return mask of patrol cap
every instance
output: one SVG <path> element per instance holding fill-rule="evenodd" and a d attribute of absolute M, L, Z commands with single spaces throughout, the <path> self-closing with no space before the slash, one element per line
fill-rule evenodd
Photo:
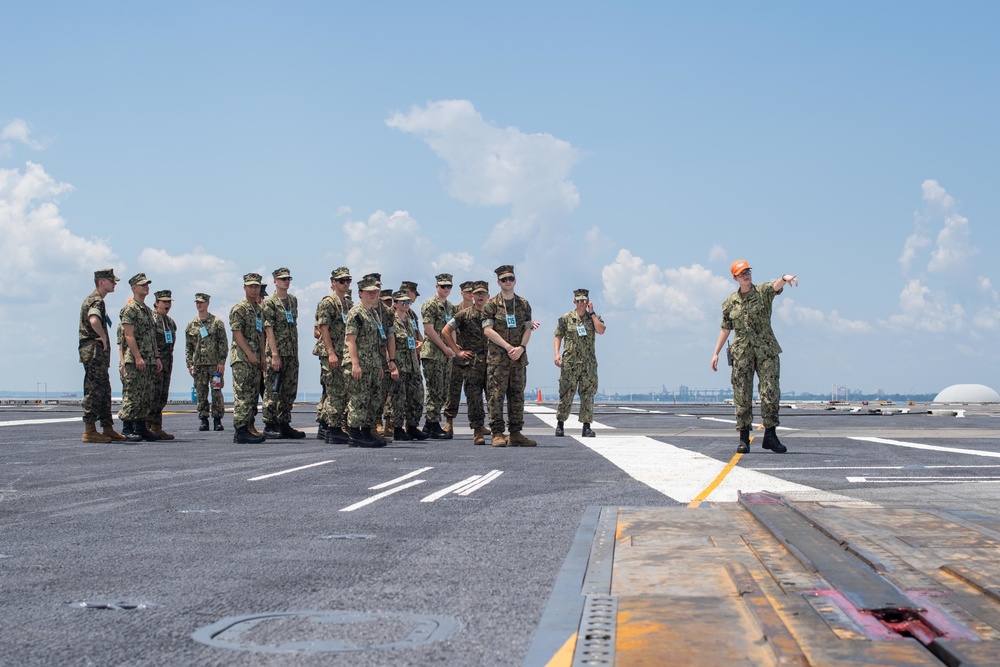
<path fill-rule="evenodd" d="M 144 285 L 150 284 L 151 280 L 148 279 L 144 273 L 138 273 L 129 279 L 129 283 L 131 286 Z"/>
<path fill-rule="evenodd" d="M 285 267 L 281 267 L 273 271 L 272 275 L 275 280 L 287 278 L 291 279 L 291 274 L 289 269 Z"/>
<path fill-rule="evenodd" d="M 461 292 L 471 292 L 473 288 L 474 281 L 467 281 L 460 284 L 460 288 Z"/>
<path fill-rule="evenodd" d="M 388 299 L 391 299 L 393 295 L 393 291 L 390 289 L 382 289 L 380 292 L 380 300 L 384 301 Z"/>
<path fill-rule="evenodd" d="M 94 277 L 95 281 L 99 279 L 108 279 L 119 283 L 120 278 L 115 275 L 113 268 L 106 268 L 94 272 Z"/>
<path fill-rule="evenodd" d="M 172 294 L 171 290 L 163 290 L 155 292 L 155 301 L 172 301 Z"/>
<path fill-rule="evenodd" d="M 407 291 L 402 289 L 392 294 L 392 297 L 395 302 L 410 302 L 411 300 Z"/>
<path fill-rule="evenodd" d="M 419 297 L 420 295 L 417 289 L 417 283 L 410 281 L 402 281 L 400 290 L 407 291 L 411 290 L 414 292 L 415 296 Z"/>
<path fill-rule="evenodd" d="M 381 282 L 381 274 L 376 272 L 372 272 L 374 273 L 369 273 L 363 276 L 362 280 L 369 279 L 374 281 L 380 284 Z"/>
<path fill-rule="evenodd" d="M 574 301 L 582 301 L 589 300 L 589 290 L 585 289 L 575 289 L 574 292 Z"/>
<path fill-rule="evenodd" d="M 498 278 L 502 278 L 508 276 L 514 277 L 514 267 L 511 265 L 501 265 L 494 270 Z"/>
<path fill-rule="evenodd" d="M 472 291 L 475 295 L 475 293 L 486 292 L 488 293 L 489 289 L 487 281 L 472 281 Z"/>
<path fill-rule="evenodd" d="M 444 286 L 453 286 L 453 278 L 452 274 L 442 273 L 443 274 L 438 274 L 435 278 L 437 285 Z"/>
<path fill-rule="evenodd" d="M 359 282 L 357 286 L 359 293 L 365 291 L 381 291 L 378 283 L 374 278 L 368 277 L 364 277 Z"/>
<path fill-rule="evenodd" d="M 209 302 L 211 297 L 207 294 L 203 293 L 196 293 L 195 298 L 195 302 Z"/>
<path fill-rule="evenodd" d="M 331 276 L 331 280 L 334 280 L 346 278 L 350 279 L 352 276 L 349 269 L 346 267 L 338 267 L 332 271 Z"/>
<path fill-rule="evenodd" d="M 732 263 L 731 268 L 731 272 L 734 277 L 740 274 L 745 270 L 752 268 L 746 260 L 740 259 Z"/>
<path fill-rule="evenodd" d="M 261 285 L 262 277 L 259 273 L 248 273 L 243 276 L 243 285 Z"/>

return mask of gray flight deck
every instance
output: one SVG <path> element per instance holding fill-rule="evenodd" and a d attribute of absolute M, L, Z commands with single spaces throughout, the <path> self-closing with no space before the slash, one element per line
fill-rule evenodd
<path fill-rule="evenodd" d="M 293 424 L 313 428 L 306 440 L 235 445 L 228 414 L 223 433 L 200 432 L 189 404 L 170 406 L 163 425 L 177 440 L 147 444 L 84 444 L 76 405 L 0 405 L 0 665 L 657 665 L 661 664 L 1000 665 L 1000 406 L 786 406 L 779 435 L 790 451 L 780 456 L 761 450 L 757 430 L 751 453 L 736 457 L 732 408 L 724 405 L 604 404 L 597 407 L 595 439 L 582 439 L 573 420 L 564 439 L 553 437 L 554 405 L 530 404 L 525 433 L 539 441 L 538 448 L 475 447 L 462 414 L 453 440 L 394 443 L 378 451 L 327 445 L 314 438 L 314 405 L 296 405 Z"/>

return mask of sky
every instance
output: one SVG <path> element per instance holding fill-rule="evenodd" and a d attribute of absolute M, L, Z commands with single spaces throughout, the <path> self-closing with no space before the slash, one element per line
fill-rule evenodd
<path fill-rule="evenodd" d="M 556 391 L 552 338 L 557 318 L 572 308 L 573 289 L 587 288 L 608 329 L 597 342 L 602 392 L 728 388 L 728 371 L 709 367 L 726 296 L 737 288 L 728 266 L 746 258 L 758 283 L 795 273 L 800 282 L 776 298 L 772 323 L 782 349 L 782 391 L 824 393 L 843 385 L 853 392 L 934 393 L 956 382 L 998 387 L 1000 193 L 1000 103 L 1000 6 L 992 2 L 547 2 L 180 2 L 4 2 L 0 31 L 0 268 L 10 284 L 0 295 L 6 391 L 80 391 L 83 377 L 76 346 L 80 303 L 92 289 L 93 270 L 111 266 L 123 280 L 107 301 L 115 319 L 130 292 L 126 279 L 140 271 L 176 297 L 171 314 L 181 327 L 195 315 L 194 292 L 212 294 L 212 312 L 224 318 L 242 294 L 242 274 L 290 267 L 300 310 L 300 391 L 319 392 L 319 364 L 311 353 L 313 313 L 335 267 L 347 264 L 356 277 L 379 270 L 387 286 L 414 279 L 426 299 L 438 272 L 496 284 L 493 268 L 510 263 L 540 325 L 529 343 L 528 386 Z M 174 373 L 173 392 L 190 388 L 183 370 Z"/>

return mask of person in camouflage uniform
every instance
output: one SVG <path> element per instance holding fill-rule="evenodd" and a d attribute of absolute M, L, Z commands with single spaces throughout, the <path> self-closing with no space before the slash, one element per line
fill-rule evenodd
<path fill-rule="evenodd" d="M 418 427 L 423 406 L 424 392 L 419 363 L 419 345 L 416 326 L 410 316 L 411 299 L 406 291 L 400 290 L 393 294 L 395 318 L 396 362 L 394 369 L 399 372 L 393 377 L 389 402 L 390 414 L 390 422 L 394 439 L 400 441 L 421 440 L 427 437 Z M 408 424 L 408 428 L 404 428 L 404 424 Z"/>
<path fill-rule="evenodd" d="M 379 308 L 377 309 L 382 319 L 383 328 L 387 334 L 383 352 L 384 361 L 383 368 L 383 376 L 380 388 L 380 406 L 378 412 L 379 418 L 375 429 L 372 433 L 373 437 L 387 443 L 392 440 L 392 429 L 390 425 L 390 413 L 389 396 L 392 390 L 394 378 L 398 378 L 398 370 L 396 360 L 395 313 L 392 296 L 392 290 L 382 289 L 381 274 L 375 273 L 366 276 L 374 278 L 378 282 L 380 289 Z"/>
<path fill-rule="evenodd" d="M 487 281 L 475 281 L 470 283 L 470 292 L 473 296 L 472 307 L 460 310 L 444 328 L 442 336 L 456 354 L 455 359 L 458 364 L 453 371 L 461 375 L 465 390 L 469 423 L 474 432 L 474 445 L 484 445 L 486 433 L 484 427 L 485 414 L 483 400 L 486 385 L 487 369 L 487 343 L 482 324 L 484 305 L 489 296 Z"/>
<path fill-rule="evenodd" d="M 214 430 L 221 432 L 224 428 L 221 421 L 225 411 L 224 399 L 222 390 L 226 359 L 229 351 L 229 345 L 224 322 L 209 312 L 210 295 L 198 292 L 195 296 L 195 303 L 198 315 L 189 322 L 185 331 L 185 362 L 194 383 L 197 399 L 197 412 L 200 422 L 199 431 L 209 431 L 208 417 L 212 416 Z M 218 388 L 213 381 L 216 374 L 219 378 Z M 209 392 L 211 392 L 211 405 L 209 401 Z"/>
<path fill-rule="evenodd" d="M 748 453 L 750 448 L 750 430 L 752 423 L 753 375 L 757 373 L 761 405 L 761 414 L 765 432 L 762 447 L 777 453 L 784 453 L 787 449 L 776 436 L 780 398 L 779 377 L 780 372 L 779 355 L 781 351 L 771 326 L 772 303 L 776 295 L 780 294 L 786 284 L 798 285 L 797 276 L 787 274 L 772 282 L 756 285 L 752 284 L 752 269 L 745 260 L 738 260 L 731 265 L 731 274 L 739 285 L 739 289 L 725 300 L 722 306 L 722 323 L 711 365 L 713 371 L 717 371 L 719 355 L 731 332 L 735 332 L 731 349 L 732 359 L 731 381 L 733 386 L 735 411 L 740 438 L 737 453 Z"/>
<path fill-rule="evenodd" d="M 432 439 L 451 439 L 453 434 L 442 429 L 440 424 L 441 414 L 446 401 L 450 382 L 451 360 L 454 356 L 454 352 L 441 337 L 441 331 L 454 315 L 455 307 L 447 300 L 452 288 L 452 274 L 438 274 L 436 278 L 436 294 L 425 302 L 421 308 L 421 316 L 427 344 L 423 346 L 420 353 L 426 386 L 425 419 L 425 431 Z"/>
<path fill-rule="evenodd" d="M 580 420 L 583 424 L 582 437 L 594 437 L 596 433 L 590 428 L 593 421 L 593 402 L 598 386 L 597 362 L 595 350 L 595 336 L 603 334 L 606 328 L 602 318 L 594 312 L 594 305 L 589 299 L 589 290 L 577 288 L 574 292 L 574 309 L 559 318 L 554 335 L 554 364 L 560 368 L 559 392 L 560 398 L 557 414 L 556 436 L 564 436 L 564 422 L 569 417 L 574 396 L 579 390 L 580 400 Z"/>
<path fill-rule="evenodd" d="M 273 271 L 275 293 L 267 298 L 262 305 L 266 342 L 265 391 L 263 420 L 265 425 L 264 435 L 268 438 L 280 438 L 301 439 L 305 437 L 305 433 L 290 426 L 293 403 L 297 395 L 299 367 L 298 350 L 298 321 L 297 298 L 288 292 L 292 278 L 288 268 L 283 267 Z"/>
<path fill-rule="evenodd" d="M 146 420 L 147 428 L 164 440 L 173 440 L 174 436 L 164 431 L 162 427 L 163 411 L 169 399 L 169 390 L 172 373 L 174 349 L 176 339 L 177 325 L 168 314 L 172 305 L 171 290 L 156 291 L 153 315 L 157 354 L 163 369 L 154 376 L 154 389 L 151 409 Z"/>
<path fill-rule="evenodd" d="M 445 423 L 443 427 L 444 432 L 451 434 L 454 430 L 454 420 L 459 411 L 464 380 L 464 369 L 466 364 L 458 357 L 452 359 L 448 393 L 444 409 Z M 472 292 L 474 281 L 467 281 L 460 284 L 462 303 L 456 306 L 455 313 L 471 308 L 474 300 Z M 446 343 L 451 347 L 450 342 L 445 338 Z"/>
<path fill-rule="evenodd" d="M 130 442 L 142 440 L 157 441 L 161 438 L 146 427 L 146 420 L 152 408 L 156 374 L 162 371 L 162 364 L 157 351 L 153 312 L 144 302 L 149 293 L 151 281 L 142 273 L 138 273 L 128 280 L 134 296 L 123 310 L 121 319 L 124 350 L 122 405 L 119 414 L 124 424 L 123 433 Z"/>
<path fill-rule="evenodd" d="M 264 348 L 263 315 L 258 302 L 261 284 L 261 274 L 249 273 L 243 276 L 245 298 L 232 307 L 229 316 L 230 329 L 232 333 L 230 364 L 232 370 L 234 399 L 233 418 L 234 433 L 233 442 L 243 444 L 257 444 L 265 441 L 264 435 L 256 435 L 250 430 L 253 426 L 260 390 L 262 357 Z"/>
<path fill-rule="evenodd" d="M 84 427 L 83 442 L 104 443 L 125 440 L 124 436 L 114 431 L 112 411 L 112 393 L 109 374 L 111 351 L 109 332 L 111 321 L 106 312 L 105 297 L 114 291 L 119 280 L 112 268 L 94 271 L 95 290 L 82 302 L 79 324 L 79 358 L 85 370 L 82 404 Z M 104 429 L 102 434 L 95 429 L 98 420 Z"/>
<path fill-rule="evenodd" d="M 379 283 L 372 278 L 363 278 L 358 286 L 361 303 L 353 307 L 348 314 L 345 335 L 348 354 L 343 372 L 350 376 L 348 412 L 349 445 L 359 447 L 375 447 L 384 446 L 384 442 L 375 439 L 370 432 L 379 417 L 385 339 L 387 335 L 379 313 Z"/>
<path fill-rule="evenodd" d="M 331 274 L 331 294 L 325 297 L 317 304 L 315 320 L 315 332 L 317 340 L 312 353 L 319 358 L 321 369 L 320 381 L 323 388 L 323 394 L 317 406 L 317 421 L 324 440 L 330 444 L 348 444 L 347 434 L 343 430 L 343 414 L 347 404 L 347 379 L 342 371 L 341 360 L 346 358 L 345 332 L 349 302 L 345 298 L 349 295 L 352 278 L 348 267 L 337 267 Z"/>
<path fill-rule="evenodd" d="M 531 308 L 528 301 L 514 293 L 516 282 L 513 266 L 503 265 L 495 269 L 501 293 L 484 303 L 482 328 L 489 342 L 487 348 L 487 399 L 492 439 L 491 443 L 493 447 L 516 446 L 530 447 L 538 444 L 521 433 L 524 423 L 524 393 L 526 382 L 526 367 L 528 363 L 526 348 L 532 334 Z M 503 408 L 505 397 L 507 402 L 507 412 L 510 429 L 510 438 L 504 436 L 504 426 Z"/>

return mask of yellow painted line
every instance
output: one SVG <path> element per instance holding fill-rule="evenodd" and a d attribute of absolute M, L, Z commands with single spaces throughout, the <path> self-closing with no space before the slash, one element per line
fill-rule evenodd
<path fill-rule="evenodd" d="M 742 457 L 742 453 L 736 453 L 713 481 L 688 504 L 687 508 L 697 508 L 722 482 L 737 464 Z M 750 439 L 751 445 L 755 437 L 751 435 Z"/>
<path fill-rule="evenodd" d="M 546 667 L 569 667 L 572 663 L 574 655 L 576 642 L 579 633 L 573 633 L 553 656 L 546 665 Z"/>

